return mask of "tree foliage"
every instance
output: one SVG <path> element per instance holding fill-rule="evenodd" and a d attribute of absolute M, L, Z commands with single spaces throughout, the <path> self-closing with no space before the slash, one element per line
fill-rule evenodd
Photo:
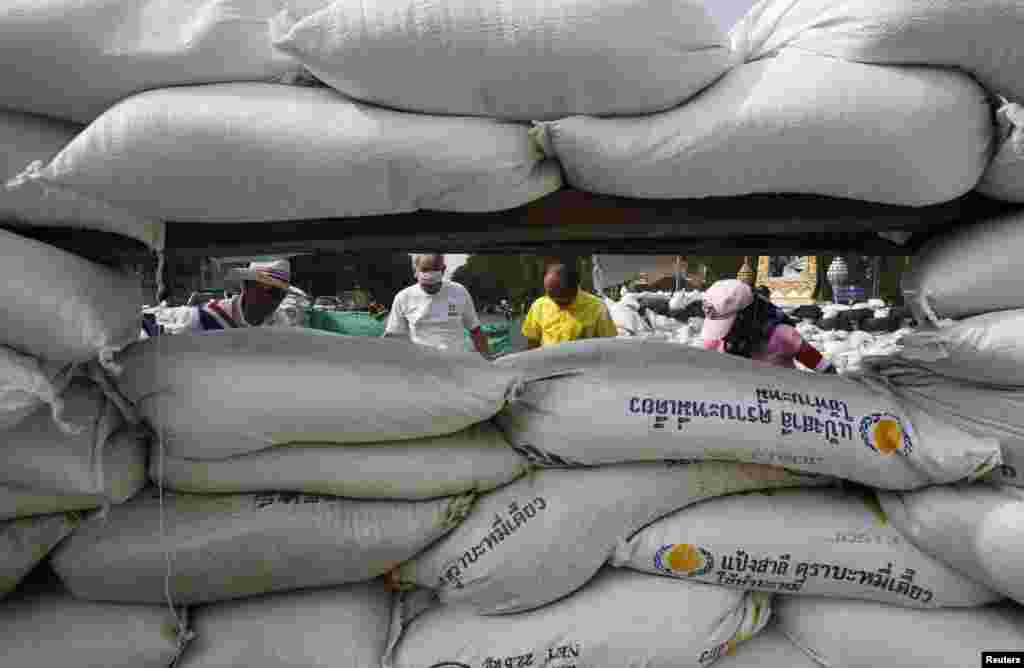
<path fill-rule="evenodd" d="M 552 259 L 536 255 L 508 254 L 504 255 L 471 255 L 465 264 L 454 272 L 452 279 L 464 285 L 470 292 L 478 306 L 498 304 L 504 298 L 517 307 L 527 306 L 543 294 L 543 278 L 545 266 Z M 590 257 L 581 258 L 578 265 L 581 272 L 581 286 L 584 290 L 593 291 L 592 264 Z"/>

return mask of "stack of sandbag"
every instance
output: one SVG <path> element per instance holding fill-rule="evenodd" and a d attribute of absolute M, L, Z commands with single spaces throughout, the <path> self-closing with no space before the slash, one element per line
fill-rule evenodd
<path fill-rule="evenodd" d="M 766 193 L 794 193 L 820 195 L 897 205 L 922 206 L 953 200 L 974 188 L 988 165 L 994 126 L 984 90 L 968 75 L 954 70 L 924 67 L 890 67 L 849 62 L 796 49 L 738 66 L 695 98 L 674 109 L 652 115 L 621 118 L 578 116 L 538 124 L 534 133 L 547 154 L 560 159 L 570 185 L 589 191 L 640 198 L 698 198 Z"/>
<path fill-rule="evenodd" d="M 1002 482 L 1024 486 L 1024 424 L 1019 408 L 1024 399 L 1024 296 L 1020 296 L 1018 270 L 1012 259 L 1024 242 L 1019 214 L 964 226 L 927 244 L 913 260 L 913 270 L 905 277 L 902 288 L 909 304 L 925 327 L 901 337 L 897 351 L 866 359 L 867 372 L 883 376 L 905 400 L 971 433 L 998 439 L 1004 451 L 1004 465 L 997 475 Z"/>
<path fill-rule="evenodd" d="M 480 616 L 468 605 L 448 605 L 431 609 L 414 616 L 415 606 L 406 606 L 401 598 L 396 604 L 388 652 L 383 665 L 388 668 L 429 668 L 439 666 L 490 668 L 498 666 L 602 667 L 641 665 L 656 668 L 698 668 L 709 665 L 761 631 L 771 615 L 770 596 L 666 579 L 618 569 L 604 569 L 585 587 L 573 595 L 536 610 L 505 616 Z"/>
<path fill-rule="evenodd" d="M 256 597 L 193 607 L 190 611 L 191 626 L 195 635 L 180 663 L 181 668 L 229 668 L 272 664 L 276 668 L 306 668 L 344 665 L 359 668 L 379 667 L 387 645 L 392 613 L 392 594 L 378 581 Z"/>
<path fill-rule="evenodd" d="M 156 455 L 150 459 L 150 477 L 175 490 L 197 493 L 233 493 L 272 490 L 281 490 L 369 499 L 428 499 L 473 491 L 484 492 L 501 486 L 528 472 L 529 463 L 511 448 L 501 432 L 492 423 L 484 422 L 452 434 L 410 440 L 338 445 L 296 443 L 223 459 L 203 459 Z"/>
<path fill-rule="evenodd" d="M 993 439 L 975 437 L 901 401 L 883 381 L 868 378 L 824 376 L 771 367 L 740 358 L 658 342 L 638 346 L 616 340 L 590 340 L 504 357 L 496 364 L 522 373 L 528 380 L 496 420 L 515 448 L 543 465 L 584 465 L 671 459 L 724 460 L 768 464 L 843 478 L 883 489 L 902 490 L 977 478 L 1001 464 L 1000 445 Z"/>
<path fill-rule="evenodd" d="M 158 251 L 164 247 L 165 228 L 163 223 L 138 216 L 94 200 L 82 198 L 67 190 L 43 189 L 32 192 L 25 189 L 14 191 L 2 187 L 6 182 L 15 177 L 32 161 L 49 158 L 56 154 L 81 131 L 84 126 L 69 122 L 6 110 L 0 110 L 0 145 L 5 149 L 0 154 L 0 222 L 17 227 L 44 225 L 98 230 L 118 234 L 138 240 Z M 0 69 L 9 75 L 11 62 L 0 56 Z M 11 44 L 0 36 L 0 53 Z M 103 77 L 116 83 L 121 79 L 106 72 Z M 0 108 L 4 105 L 9 89 L 0 94 Z M 29 68 L 36 77 L 40 74 L 33 68 Z M 0 16 L 10 9 L 0 8 Z M 20 67 L 14 69 L 24 74 L 26 70 Z M 0 32 L 4 20 L 0 17 Z"/>
<path fill-rule="evenodd" d="M 527 2 L 477 4 L 453 1 L 427 5 L 410 0 L 387 0 L 368 6 L 352 0 L 333 0 L 311 11 L 292 2 L 274 19 L 271 31 L 275 47 L 295 58 L 326 83 L 348 96 L 389 107 L 425 113 L 482 116 L 526 121 L 555 119 L 577 114 L 618 115 L 649 113 L 678 105 L 721 76 L 732 65 L 733 57 L 726 37 L 699 0 L 564 0 L 544 5 Z"/>
<path fill-rule="evenodd" d="M 472 506 L 472 495 L 425 501 L 368 501 L 288 493 L 270 493 L 235 495 L 187 495 L 151 490 L 88 520 L 54 552 L 51 563 L 72 594 L 85 600 L 158 604 L 169 599 L 176 604 L 210 603 L 269 593 L 368 581 L 383 575 L 421 551 L 456 526 Z"/>
<path fill-rule="evenodd" d="M 1024 308 L 1024 299 L 1020 292 L 1016 259 L 1024 249 L 1024 217 L 1018 212 L 982 221 L 961 225 L 949 233 L 931 240 L 913 258 L 911 271 L 902 278 L 901 290 L 916 319 L 923 325 L 941 325 L 947 320 L 958 320 L 986 313 Z"/>
<path fill-rule="evenodd" d="M 44 572 L 0 603 L 0 644 L 4 649 L 4 663 L 13 666 L 51 666 L 72 665 L 93 668 L 167 668 L 175 664 L 190 640 L 185 613 L 162 604 L 149 605 L 98 603 L 72 598 L 53 576 Z"/>
<path fill-rule="evenodd" d="M 779 593 L 870 600 L 912 608 L 974 607 L 1002 599 L 1002 594 L 963 575 L 915 545 L 890 522 L 874 492 L 867 490 L 820 489 L 789 489 L 747 493 L 706 501 L 679 511 L 652 524 L 618 545 L 612 560 L 613 565 L 655 574 L 741 589 Z"/>
<path fill-rule="evenodd" d="M 654 333 L 654 329 L 645 314 L 641 313 L 642 307 L 634 294 L 626 294 L 617 302 L 608 300 L 607 306 L 611 317 L 621 337 L 633 337 L 648 336 Z"/>
<path fill-rule="evenodd" d="M 1024 20 L 1024 7 L 1014 0 L 984 0 L 967 4 L 956 0 L 921 1 L 912 0 L 760 0 L 732 30 L 731 39 L 738 56 L 747 61 L 771 58 L 790 49 L 853 62 L 903 66 L 910 65 L 941 66 L 965 71 L 978 79 L 998 103 L 999 124 L 996 152 L 979 185 L 980 192 L 1009 201 L 1024 201 L 1024 146 L 1020 103 L 1024 101 L 1024 79 L 1018 66 L 1024 56 L 1019 29 Z"/>
<path fill-rule="evenodd" d="M 52 191 L 77 206 L 134 221 L 242 222 L 323 219 L 403 213 L 424 209 L 467 212 L 492 211 L 517 207 L 561 188 L 561 170 L 532 140 L 527 122 L 583 114 L 633 114 L 660 111 L 683 103 L 724 74 L 735 62 L 728 40 L 698 1 L 642 0 L 564 0 L 547 8 L 524 3 L 487 8 L 451 3 L 427 7 L 404 0 L 389 0 L 370 9 L 348 0 L 262 0 L 240 9 L 227 0 L 143 9 L 112 3 L 27 1 L 0 14 L 1 56 L 16 64 L 49 52 L 45 70 L 8 76 L 13 92 L 0 95 L 0 106 L 90 124 L 59 152 L 43 145 L 12 158 L 24 162 L 8 184 L 26 202 Z M 328 85 L 282 86 L 279 82 L 309 79 L 309 71 Z"/>
<path fill-rule="evenodd" d="M 28 575 L 36 565 L 46 558 L 50 551 L 75 529 L 80 519 L 76 513 L 44 515 L 13 520 L 0 520 L 0 611 L 7 607 L 3 598 L 16 589 L 20 581 Z"/>
<path fill-rule="evenodd" d="M 559 189 L 561 182 L 560 170 L 533 146 L 524 125 L 494 120 L 415 115 L 374 107 L 351 100 L 327 88 L 292 87 L 263 83 L 229 83 L 159 89 L 136 95 L 107 110 L 54 157 L 42 155 L 7 185 L 17 192 L 55 189 L 139 215 L 169 221 L 236 223 L 339 218 L 413 212 L 422 209 L 471 212 L 511 209 Z"/>
<path fill-rule="evenodd" d="M 820 665 L 853 668 L 895 665 L 917 668 L 961 668 L 969 666 L 1002 664 L 981 662 L 982 652 L 1020 652 L 1024 645 L 1024 608 L 1007 602 L 971 609 L 944 609 L 918 610 L 869 601 L 815 597 L 779 596 L 775 598 L 773 611 L 777 619 L 777 628 Z"/>
<path fill-rule="evenodd" d="M 0 73 L 7 84 L 0 94 L 0 107 L 81 123 L 91 122 L 108 108 L 135 93 L 156 88 L 233 81 L 282 81 L 298 73 L 302 66 L 271 45 L 268 21 L 283 5 L 322 5 L 321 0 L 258 0 L 241 3 L 230 0 L 188 0 L 172 3 L 142 3 L 100 0 L 12 0 L 0 8 Z"/>
<path fill-rule="evenodd" d="M 141 282 L 136 278 L 40 242 L 0 229 L 0 256 L 3 260 L 0 272 L 0 319 L 3 323 L 0 344 L 44 362 L 83 363 L 98 358 L 101 363 L 111 367 L 113 354 L 138 338 L 140 312 L 143 300 Z"/>
<path fill-rule="evenodd" d="M 0 433 L 0 520 L 91 508 L 125 502 L 145 486 L 149 435 L 142 427 L 126 424 L 120 407 L 108 397 L 98 385 L 84 377 L 74 377 L 61 395 L 63 428 L 53 421 L 50 408 L 44 406 L 16 425 Z"/>
<path fill-rule="evenodd" d="M 991 478 L 1006 484 L 1024 486 L 1024 417 L 1020 414 L 1024 401 L 1024 386 L 993 386 L 954 379 L 903 359 L 897 355 L 870 359 L 866 361 L 865 373 L 884 377 L 905 404 L 914 406 L 973 435 L 997 440 L 1001 446 L 1003 463 L 992 472 Z"/>
<path fill-rule="evenodd" d="M 894 525 L 915 545 L 974 580 L 985 584 L 1024 605 L 1024 489 L 1006 486 L 977 484 L 973 485 L 939 486 L 909 493 L 886 493 L 879 496 L 883 509 Z"/>
<path fill-rule="evenodd" d="M 481 497 L 466 521 L 448 536 L 399 568 L 391 580 L 398 586 L 416 586 L 435 589 L 441 602 L 466 604 L 481 614 L 501 614 L 533 610 L 567 595 L 586 584 L 611 557 L 618 542 L 624 540 L 654 520 L 702 500 L 744 491 L 829 484 L 825 477 L 798 475 L 777 467 L 721 462 L 674 463 L 656 462 L 577 469 L 545 469 Z"/>
<path fill-rule="evenodd" d="M 7 346 L 0 344 L 0 430 L 5 430 L 13 427 L 44 406 L 48 406 L 56 423 L 65 425 L 60 418 L 63 405 L 59 397 L 62 382 L 70 377 L 61 363 L 41 364 L 39 360 L 31 356 L 22 354 Z"/>
<path fill-rule="evenodd" d="M 176 337 L 160 337 L 132 345 L 119 359 L 125 370 L 117 382 L 122 393 L 150 423 L 159 437 L 150 466 L 153 479 L 173 489 L 201 493 L 236 493 L 260 491 L 289 491 L 372 499 L 425 499 L 491 489 L 510 482 L 527 471 L 527 464 L 488 420 L 503 406 L 513 390 L 516 373 L 496 368 L 476 355 L 448 355 L 401 341 L 339 336 L 307 329 L 254 328 Z"/>

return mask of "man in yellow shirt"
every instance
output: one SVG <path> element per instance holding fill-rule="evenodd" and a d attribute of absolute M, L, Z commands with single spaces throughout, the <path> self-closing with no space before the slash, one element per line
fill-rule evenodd
<path fill-rule="evenodd" d="M 522 331 L 527 340 L 530 349 L 584 339 L 618 336 L 617 329 L 604 304 L 598 297 L 579 289 L 580 277 L 576 260 L 568 258 L 548 266 L 544 278 L 545 296 L 538 299 L 533 303 L 523 324 Z"/>

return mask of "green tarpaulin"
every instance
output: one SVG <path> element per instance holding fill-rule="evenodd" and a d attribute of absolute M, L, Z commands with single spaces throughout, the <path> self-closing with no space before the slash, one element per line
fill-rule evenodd
<path fill-rule="evenodd" d="M 384 334 L 386 319 L 375 317 L 366 312 L 349 312 L 312 310 L 308 311 L 308 324 L 310 328 L 351 336 L 378 337 Z"/>
<path fill-rule="evenodd" d="M 308 313 L 308 324 L 310 328 L 351 336 L 379 337 L 383 335 L 385 329 L 386 317 L 376 317 L 364 312 L 323 311 L 310 309 Z M 492 352 L 506 354 L 512 352 L 511 339 L 511 328 L 515 323 L 505 324 L 485 324 L 480 328 L 488 338 Z M 468 330 L 466 334 L 467 342 L 472 343 Z"/>

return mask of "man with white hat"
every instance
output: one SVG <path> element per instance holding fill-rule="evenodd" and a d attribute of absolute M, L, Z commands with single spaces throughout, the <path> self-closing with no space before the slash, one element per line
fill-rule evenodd
<path fill-rule="evenodd" d="M 286 259 L 265 262 L 251 262 L 246 269 L 234 269 L 231 276 L 242 280 L 243 286 L 240 294 L 227 299 L 211 301 L 194 309 L 190 331 L 220 330 L 267 325 L 271 322 L 274 314 L 292 287 L 290 283 L 290 262 Z"/>

